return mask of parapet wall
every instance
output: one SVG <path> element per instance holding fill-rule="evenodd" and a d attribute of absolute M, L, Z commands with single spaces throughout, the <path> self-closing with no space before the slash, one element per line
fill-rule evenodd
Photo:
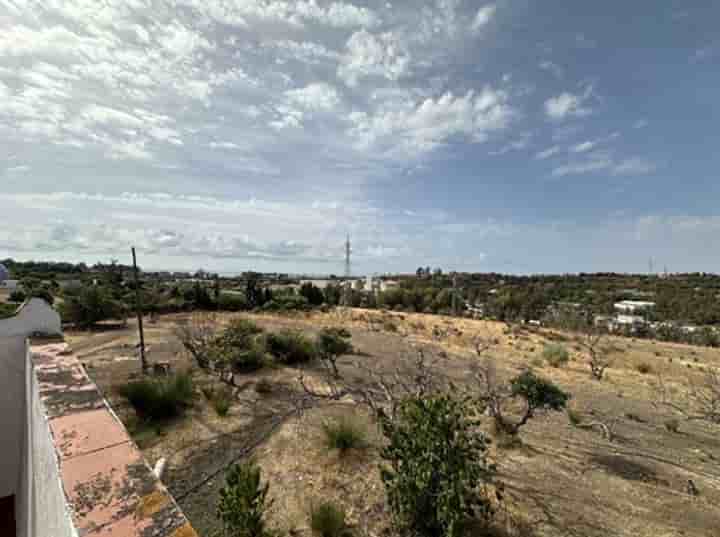
<path fill-rule="evenodd" d="M 65 343 L 35 343 L 30 349 L 28 373 L 28 416 L 21 496 L 16 507 L 22 528 L 17 537 L 198 537 L 170 494 L 155 476 L 123 426 Z"/>

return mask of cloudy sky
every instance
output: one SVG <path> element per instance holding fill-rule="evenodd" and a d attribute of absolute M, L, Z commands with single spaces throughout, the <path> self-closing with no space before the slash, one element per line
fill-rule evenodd
<path fill-rule="evenodd" d="M 343 237 L 350 232 L 356 273 L 410 270 L 427 265 L 449 269 L 510 272 L 647 271 L 651 256 L 657 269 L 720 271 L 720 59 L 720 4 L 711 0 L 683 1 L 435 0 L 0 0 L 0 258 L 128 261 L 130 244 L 138 247 L 145 268 L 343 272 Z"/>

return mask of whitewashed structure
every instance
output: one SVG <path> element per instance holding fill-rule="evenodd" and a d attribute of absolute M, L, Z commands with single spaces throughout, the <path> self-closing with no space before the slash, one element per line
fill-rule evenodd
<path fill-rule="evenodd" d="M 25 337 L 37 334 L 48 335 L 58 335 L 62 334 L 61 320 L 59 314 L 41 298 L 31 298 L 21 305 L 14 316 L 9 318 L 0 320 L 0 338 L 5 337 L 21 336 Z"/>

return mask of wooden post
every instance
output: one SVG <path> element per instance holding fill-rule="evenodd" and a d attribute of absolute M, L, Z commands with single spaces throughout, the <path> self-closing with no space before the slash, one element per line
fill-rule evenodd
<path fill-rule="evenodd" d="M 134 247 L 131 248 L 132 253 L 135 288 L 136 304 L 136 309 L 138 326 L 140 341 L 140 354 L 142 369 L 143 373 L 147 373 L 148 367 L 145 354 L 144 332 L 143 327 L 143 321 L 142 308 L 140 302 L 140 292 L 138 271 L 136 259 L 136 252 Z"/>

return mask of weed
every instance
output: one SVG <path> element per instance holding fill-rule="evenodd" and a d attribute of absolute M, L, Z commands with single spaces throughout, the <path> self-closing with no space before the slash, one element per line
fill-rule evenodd
<path fill-rule="evenodd" d="M 579 412 L 569 408 L 567 408 L 567 415 L 570 422 L 575 427 L 582 423 L 582 418 Z"/>
<path fill-rule="evenodd" d="M 322 427 L 325 438 L 325 444 L 330 449 L 338 449 L 342 455 L 351 449 L 359 449 L 367 446 L 367 430 L 351 418 L 342 418 L 338 420 L 324 423 Z"/>
<path fill-rule="evenodd" d="M 186 407 L 190 406 L 194 397 L 193 379 L 189 373 L 184 372 L 160 379 L 146 379 L 130 382 L 118 388 L 119 394 L 127 399 L 135 410 L 138 416 L 149 421 L 159 421 L 172 418 L 182 414 Z"/>
<path fill-rule="evenodd" d="M 231 389 L 226 388 L 225 389 L 217 390 L 211 400 L 211 403 L 216 413 L 221 417 L 225 417 L 228 413 L 232 404 L 232 400 L 233 398 Z"/>
<path fill-rule="evenodd" d="M 310 516 L 310 525 L 314 535 L 317 537 L 349 537 L 352 533 L 346 522 L 346 515 L 344 510 L 334 503 L 328 501 L 316 506 L 311 507 Z"/>
<path fill-rule="evenodd" d="M 636 366 L 637 371 L 642 374 L 648 374 L 652 372 L 653 370 L 651 365 L 645 362 L 641 363 Z"/>
<path fill-rule="evenodd" d="M 545 346 L 542 352 L 542 356 L 550 366 L 558 368 L 566 364 L 569 360 L 569 353 L 563 345 L 555 343 L 545 345 Z"/>
<path fill-rule="evenodd" d="M 314 342 L 305 336 L 301 332 L 290 330 L 284 330 L 277 333 L 268 334 L 266 342 L 268 352 L 276 358 L 281 363 L 287 365 L 306 363 L 314 359 L 317 355 L 317 351 Z"/>

